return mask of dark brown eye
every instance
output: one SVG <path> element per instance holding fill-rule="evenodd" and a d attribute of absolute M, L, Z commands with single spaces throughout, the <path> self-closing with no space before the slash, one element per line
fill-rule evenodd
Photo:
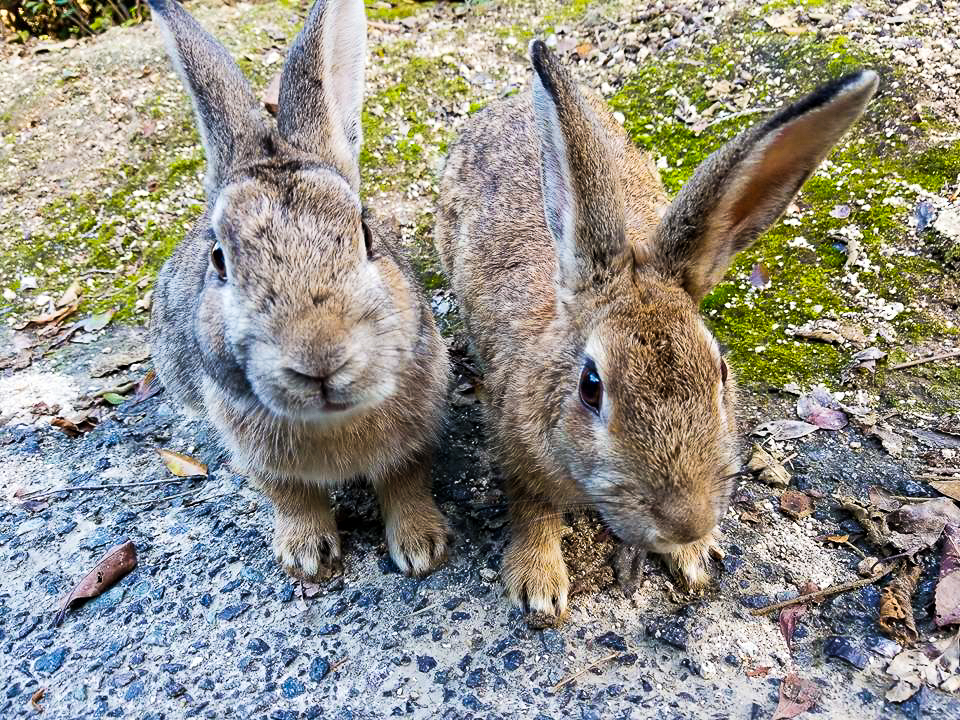
<path fill-rule="evenodd" d="M 603 384 L 593 361 L 588 359 L 584 365 L 580 376 L 579 387 L 580 398 L 582 402 L 586 407 L 599 416 L 603 398 Z"/>
<path fill-rule="evenodd" d="M 224 255 L 219 243 L 218 241 L 212 248 L 210 257 L 211 263 L 221 281 L 224 282 L 227 280 L 227 272 Z"/>
<path fill-rule="evenodd" d="M 726 364 L 723 358 L 720 359 L 721 375 L 722 384 L 726 384 L 728 377 L 728 369 Z"/>
<path fill-rule="evenodd" d="M 368 259 L 372 259 L 374 257 L 373 244 L 373 236 L 366 222 L 361 222 L 366 251 Z"/>

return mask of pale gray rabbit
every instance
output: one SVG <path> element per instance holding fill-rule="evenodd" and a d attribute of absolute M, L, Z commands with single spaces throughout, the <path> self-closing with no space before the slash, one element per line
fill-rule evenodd
<path fill-rule="evenodd" d="M 577 506 L 593 507 L 625 544 L 617 563 L 621 582 L 633 586 L 643 549 L 663 553 L 676 573 L 692 587 L 707 582 L 706 555 L 714 542 L 715 527 L 727 508 L 737 467 L 734 378 L 697 309 L 701 300 L 723 276 L 734 256 L 774 223 L 838 139 L 861 114 L 879 83 L 876 74 L 868 70 L 841 78 L 747 130 L 705 160 L 671 204 L 647 155 L 634 147 L 601 101 L 580 91 L 565 69 L 540 41 L 532 42 L 533 91 L 493 104 L 470 120 L 452 149 L 442 177 L 435 243 L 459 300 L 485 372 L 489 429 L 505 475 L 510 499 L 512 536 L 502 567 L 509 598 L 524 608 L 557 620 L 565 616 L 569 583 L 560 543 L 564 511 Z"/>
<path fill-rule="evenodd" d="M 360 475 L 370 479 L 379 497 L 390 555 L 402 572 L 415 575 L 427 574 L 445 560 L 448 526 L 431 496 L 428 461 L 442 420 L 449 372 L 446 349 L 397 237 L 363 217 L 359 193 L 362 102 L 367 23 L 362 0 L 317 0 L 283 68 L 276 124 L 264 117 L 252 90 L 226 50 L 174 0 L 150 0 L 154 21 L 164 29 L 173 61 L 191 96 L 207 159 L 207 211 L 159 272 L 150 329 L 157 372 L 166 388 L 188 407 L 212 421 L 232 453 L 234 466 L 246 473 L 274 503 L 274 552 L 289 574 L 313 581 L 341 572 L 341 548 L 328 489 Z"/>

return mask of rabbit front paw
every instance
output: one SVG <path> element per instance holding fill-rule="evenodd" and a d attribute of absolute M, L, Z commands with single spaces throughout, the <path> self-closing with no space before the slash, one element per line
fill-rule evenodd
<path fill-rule="evenodd" d="M 682 546 L 677 550 L 664 556 L 672 574 L 682 582 L 688 590 L 694 591 L 701 590 L 709 584 L 712 579 L 708 569 L 710 554 L 722 554 L 715 535 L 711 534 L 702 540 Z"/>
<path fill-rule="evenodd" d="M 343 568 L 339 538 L 336 530 L 328 531 L 310 528 L 294 522 L 284 522 L 277 518 L 273 544 L 275 554 L 278 561 L 289 575 L 304 581 L 318 583 L 342 574 Z"/>
<path fill-rule="evenodd" d="M 528 621 L 537 625 L 559 624 L 566 618 L 569 587 L 569 580 L 559 541 L 555 539 L 540 544 L 521 540 L 512 541 L 504 559 L 503 575 L 509 599 L 528 615 Z"/>
<path fill-rule="evenodd" d="M 404 574 L 416 577 L 424 577 L 444 563 L 447 557 L 447 538 L 450 532 L 446 520 L 437 508 L 432 505 L 419 508 L 415 511 L 399 512 L 393 513 L 387 522 L 386 531 L 387 543 L 391 559 Z"/>

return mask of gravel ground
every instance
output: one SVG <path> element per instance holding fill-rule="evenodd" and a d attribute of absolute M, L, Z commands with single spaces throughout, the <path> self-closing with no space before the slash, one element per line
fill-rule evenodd
<path fill-rule="evenodd" d="M 488 457 L 469 372 L 458 378 L 434 471 L 434 493 L 456 532 L 449 565 L 422 581 L 400 576 L 386 554 L 376 502 L 363 486 L 344 489 L 335 499 L 345 552 L 345 576 L 320 589 L 295 586 L 272 561 L 270 506 L 235 473 L 208 427 L 184 417 L 165 394 L 112 409 L 92 431 L 73 438 L 49 424 L 84 407 L 83 398 L 142 379 L 150 364 L 142 361 L 94 378 L 126 357 L 142 357 L 146 333 L 134 320 L 78 335 L 25 368 L 0 370 L 0 716 L 66 718 L 371 718 L 397 715 L 419 718 L 771 718 L 782 679 L 792 671 L 816 683 L 822 695 L 809 716 L 881 718 L 956 718 L 960 699 L 926 687 L 905 703 L 888 703 L 886 666 L 898 648 L 875 627 L 880 592 L 873 585 L 831 599 L 806 614 L 789 649 L 773 619 L 751 616 L 749 610 L 791 596 L 808 580 L 823 586 L 857 577 L 858 555 L 814 538 L 859 529 L 830 499 L 841 494 L 865 499 L 872 484 L 902 495 L 931 494 L 916 477 L 921 467 L 953 462 L 953 449 L 906 435 L 902 458 L 894 458 L 857 426 L 781 444 L 796 488 L 814 499 L 813 515 L 796 522 L 779 511 L 778 491 L 750 479 L 722 524 L 726 557 L 713 568 L 717 583 L 703 596 L 691 597 L 675 588 L 657 560 L 648 560 L 644 584 L 628 599 L 613 587 L 575 597 L 569 622 L 559 629 L 531 630 L 503 597 L 498 568 L 507 537 L 505 500 Z M 55 49 L 3 47 L 8 66 L 0 70 L 0 105 L 7 110 L 0 178 L 6 205 L 0 209 L 0 230 L 7 250 L 44 227 L 46 208 L 158 153 L 169 163 L 197 152 L 192 140 L 174 132 L 185 116 L 185 103 L 149 23 Z M 394 59 L 454 57 L 449 68 L 471 87 L 463 99 L 431 99 L 429 118 L 455 126 L 465 118 L 469 101 L 490 99 L 526 82 L 522 31 L 550 22 L 553 43 L 592 43 L 576 69 L 584 81 L 605 94 L 612 94 L 648 55 L 677 50 L 755 2 L 709 6 L 691 1 L 672 3 L 600 4 L 575 14 L 564 5 L 518 2 L 472 8 L 441 3 L 371 30 L 371 48 Z M 944 3 L 933 14 L 864 2 L 829 22 L 804 15 L 795 22 L 819 23 L 825 36 L 842 31 L 907 67 L 939 69 L 921 74 L 927 106 L 942 122 L 957 122 L 958 43 L 949 34 L 960 19 L 957 3 Z M 292 38 L 291 8 L 284 3 L 226 6 L 205 2 L 190 8 L 237 52 L 247 48 L 255 77 L 262 81 L 273 72 L 269 52 Z M 423 214 L 431 208 L 439 148 L 405 162 L 404 173 L 384 176 L 371 193 L 414 243 Z M 60 600 L 110 547 L 127 538 L 135 543 L 140 564 L 113 589 L 51 624 Z M 760 389 L 745 392 L 739 411 L 746 457 L 750 429 L 770 418 L 793 417 L 794 396 Z M 137 197 L 138 207 L 157 223 L 185 217 L 200 196 L 195 177 L 157 199 Z M 210 465 L 207 480 L 172 483 L 155 449 L 182 451 Z M 913 605 L 922 636 L 929 637 L 937 558 L 929 554 Z M 23 504 L 16 491 L 104 484 L 128 486 L 57 494 L 41 505 Z M 892 422 L 902 433 L 943 418 L 909 403 Z M 22 299 L 60 291 L 59 276 L 1 309 L 10 326 L 23 311 Z M 369 96 L 390 84 L 393 70 L 372 63 Z M 441 292 L 434 303 L 445 326 L 455 326 L 455 304 Z M 252 42 L 239 21 L 253 12 L 265 30 Z M 461 335 L 450 333 L 460 369 L 470 368 Z M 12 347 L 23 334 L 0 329 L 0 348 Z M 374 150 L 389 152 L 390 137 Z M 956 321 L 956 305 L 943 310 Z"/>

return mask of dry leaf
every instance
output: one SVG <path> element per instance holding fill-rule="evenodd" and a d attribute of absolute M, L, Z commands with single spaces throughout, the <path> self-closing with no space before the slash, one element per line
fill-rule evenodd
<path fill-rule="evenodd" d="M 960 528 L 949 524 L 945 530 L 945 537 L 943 545 L 939 576 L 935 592 L 935 610 L 934 619 L 938 627 L 954 624 L 960 624 Z"/>
<path fill-rule="evenodd" d="M 746 676 L 751 677 L 765 677 L 771 669 L 771 666 L 758 666 L 745 672 Z"/>
<path fill-rule="evenodd" d="M 774 440 L 778 441 L 796 439 L 808 435 L 817 431 L 818 427 L 812 424 L 796 420 L 780 419 L 765 422 L 754 429 L 751 434 L 762 436 L 768 435 Z"/>
<path fill-rule="evenodd" d="M 904 646 L 909 646 L 916 642 L 918 637 L 911 602 L 912 597 L 923 568 L 918 565 L 906 564 L 899 568 L 895 577 L 882 591 L 877 622 L 878 626 L 889 636 Z"/>
<path fill-rule="evenodd" d="M 80 283 L 79 279 L 75 279 L 55 303 L 56 307 L 60 308 L 71 305 L 76 302 L 77 302 L 80 296 Z"/>
<path fill-rule="evenodd" d="M 85 332 L 94 332 L 102 329 L 110 322 L 117 308 L 112 308 L 104 312 L 91 315 L 80 322 L 79 325 Z"/>
<path fill-rule="evenodd" d="M 782 609 L 779 616 L 779 627 L 782 635 L 789 649 L 792 649 L 793 636 L 795 632 L 797 620 L 807 613 L 807 607 L 804 603 L 790 606 Z"/>
<path fill-rule="evenodd" d="M 206 476 L 208 471 L 207 466 L 195 459 L 186 455 L 165 449 L 156 449 L 164 463 L 173 475 L 180 477 Z"/>
<path fill-rule="evenodd" d="M 753 453 L 748 463 L 748 469 L 758 474 L 758 479 L 767 484 L 774 487 L 787 487 L 791 476 L 781 463 L 767 450 L 758 445 L 754 445 Z"/>
<path fill-rule="evenodd" d="M 91 364 L 89 372 L 90 376 L 94 378 L 102 377 L 115 371 L 146 360 L 150 357 L 150 351 L 148 346 L 144 346 L 131 351 L 114 353 L 106 356 L 100 356 Z"/>
<path fill-rule="evenodd" d="M 908 504 L 887 516 L 887 524 L 891 531 L 889 541 L 904 552 L 911 555 L 936 544 L 947 525 L 960 526 L 960 508 L 948 498 L 941 497 L 918 503 Z"/>
<path fill-rule="evenodd" d="M 55 620 L 55 625 L 61 625 L 67 611 L 79 601 L 96 597 L 109 589 L 136 567 L 137 563 L 136 549 L 132 541 L 127 541 L 110 549 L 97 564 L 73 589 L 64 599 Z"/>
<path fill-rule="evenodd" d="M 134 397 L 134 405 L 144 401 L 158 394 L 163 388 L 155 371 L 151 369 L 144 376 L 137 387 Z"/>
<path fill-rule="evenodd" d="M 811 708 L 819 697 L 820 691 L 815 683 L 801 678 L 794 673 L 790 673 L 781 681 L 779 701 L 772 720 L 788 720 L 797 716 Z"/>
<path fill-rule="evenodd" d="M 855 501 L 849 498 L 841 498 L 840 507 L 850 513 L 864 529 L 868 541 L 877 549 L 883 548 L 889 542 L 890 531 L 887 525 L 886 515 L 875 508 L 867 509 Z"/>
<path fill-rule="evenodd" d="M 37 713 L 41 713 L 45 710 L 40 704 L 44 697 L 46 692 L 46 688 L 39 688 L 31 697 L 31 705 Z"/>
<path fill-rule="evenodd" d="M 940 493 L 957 501 L 960 501 L 960 480 L 943 480 L 941 481 L 930 481 L 929 485 Z"/>
<path fill-rule="evenodd" d="M 59 428 L 70 437 L 77 437 L 94 429 L 99 422 L 100 418 L 95 412 L 81 411 L 67 417 L 59 416 L 51 420 L 51 425 Z"/>
<path fill-rule="evenodd" d="M 575 51 L 580 58 L 583 59 L 588 55 L 593 48 L 592 44 L 588 42 L 584 42 L 576 46 Z"/>
<path fill-rule="evenodd" d="M 28 319 L 23 323 L 14 326 L 14 329 L 21 330 L 29 326 L 41 326 L 48 325 L 59 322 L 73 313 L 79 308 L 79 299 L 63 307 L 57 308 L 50 312 L 35 316 Z"/>
<path fill-rule="evenodd" d="M 780 510 L 795 520 L 800 520 L 812 514 L 813 510 L 812 500 L 802 492 L 794 490 L 787 490 L 780 496 Z"/>
<path fill-rule="evenodd" d="M 818 427 L 829 430 L 838 430 L 846 426 L 848 421 L 846 415 L 840 410 L 840 406 L 828 389 L 822 386 L 816 386 L 809 393 L 799 396 L 797 403 L 797 414 L 801 419 Z"/>
<path fill-rule="evenodd" d="M 893 457 L 898 458 L 902 456 L 903 448 L 903 438 L 895 432 L 886 424 L 878 424 L 866 428 L 864 432 L 869 437 L 875 437 L 880 440 L 882 447 Z"/>
<path fill-rule="evenodd" d="M 278 110 L 281 73 L 277 73 L 273 77 L 263 92 L 262 97 L 262 101 L 267 111 L 272 115 L 276 115 Z"/>
<path fill-rule="evenodd" d="M 917 649 L 907 649 L 895 656 L 887 668 L 887 673 L 896 679 L 895 683 L 885 694 L 886 698 L 894 702 L 903 702 L 913 696 L 924 683 L 948 692 L 956 692 L 960 687 L 960 631 L 956 635 L 934 640 Z"/>

